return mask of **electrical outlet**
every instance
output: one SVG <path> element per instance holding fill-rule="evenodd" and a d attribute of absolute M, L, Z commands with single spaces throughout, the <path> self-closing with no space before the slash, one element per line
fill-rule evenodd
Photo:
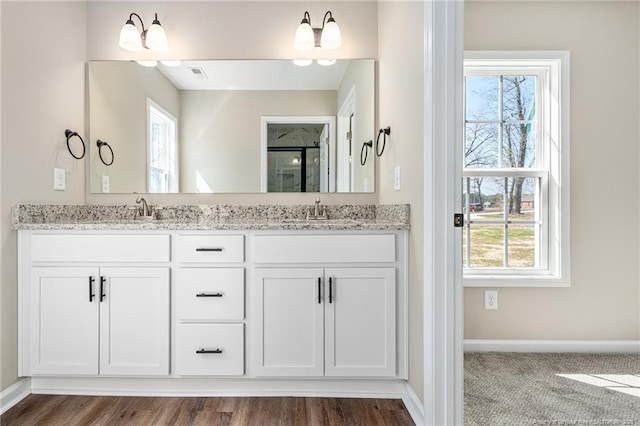
<path fill-rule="evenodd" d="M 399 190 L 401 189 L 401 171 L 399 166 L 396 166 L 394 170 L 394 190 L 398 191 Z"/>
<path fill-rule="evenodd" d="M 484 300 L 485 310 L 497 310 L 498 308 L 498 295 L 497 291 L 492 291 L 486 290 L 484 293 Z"/>
<path fill-rule="evenodd" d="M 109 176 L 104 175 L 103 174 L 101 184 L 102 182 L 102 193 L 109 193 L 110 191 L 110 185 Z"/>
<path fill-rule="evenodd" d="M 65 169 L 62 169 L 54 168 L 54 190 L 64 191 L 65 190 L 66 178 L 66 173 Z"/>

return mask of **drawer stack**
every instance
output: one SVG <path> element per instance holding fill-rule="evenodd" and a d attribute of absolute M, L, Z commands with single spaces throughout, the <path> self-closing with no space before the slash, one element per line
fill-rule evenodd
<path fill-rule="evenodd" d="M 179 263 L 176 274 L 175 296 L 176 321 L 176 374 L 184 376 L 236 376 L 244 374 L 244 336 L 245 298 L 244 235 L 177 235 L 175 249 L 176 259 Z"/>

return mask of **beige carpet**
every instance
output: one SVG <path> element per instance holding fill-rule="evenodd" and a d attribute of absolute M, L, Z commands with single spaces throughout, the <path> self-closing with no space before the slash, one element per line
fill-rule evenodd
<path fill-rule="evenodd" d="M 465 355 L 464 376 L 464 404 L 465 426 L 569 425 L 640 425 L 640 355 L 618 354 L 566 354 L 500 353 L 469 353 Z"/>

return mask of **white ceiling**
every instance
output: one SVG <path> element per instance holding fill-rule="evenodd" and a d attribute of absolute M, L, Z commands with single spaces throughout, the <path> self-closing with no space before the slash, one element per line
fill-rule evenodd
<path fill-rule="evenodd" d="M 290 60 L 216 60 L 214 61 L 183 61 L 179 67 L 169 67 L 159 64 L 158 69 L 181 90 L 337 90 L 350 60 L 339 60 L 331 66 L 321 66 L 314 61 L 311 65 L 302 67 L 296 65 Z M 192 67 L 200 67 L 206 75 L 207 79 L 196 78 L 190 69 Z"/>

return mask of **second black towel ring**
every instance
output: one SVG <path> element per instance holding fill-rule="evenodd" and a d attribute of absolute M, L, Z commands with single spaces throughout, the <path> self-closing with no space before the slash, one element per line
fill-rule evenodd
<path fill-rule="evenodd" d="M 368 148 L 371 148 L 373 145 L 373 141 L 371 140 L 367 142 L 364 142 L 362 147 L 361 150 L 360 162 L 363 167 L 366 163 L 368 155 Z"/>
<path fill-rule="evenodd" d="M 385 149 L 386 145 L 386 137 L 391 134 L 390 133 L 390 126 L 387 126 L 386 128 L 380 129 L 376 140 L 376 153 L 379 158 L 383 153 Z M 383 149 L 379 150 L 379 144 L 380 136 L 383 135 L 383 143 L 382 148 Z"/>
<path fill-rule="evenodd" d="M 66 141 L 67 147 L 70 154 L 73 158 L 78 159 L 78 160 L 83 158 L 85 154 L 86 150 L 85 143 L 81 136 L 76 132 L 69 129 L 65 130 Z M 82 153 L 80 156 L 76 156 L 71 149 L 70 144 L 70 139 L 75 136 L 77 136 L 80 140 L 82 144 Z"/>
<path fill-rule="evenodd" d="M 101 162 L 107 166 L 108 166 L 112 165 L 114 161 L 114 154 L 112 149 L 109 144 L 105 141 L 97 140 L 98 151 Z M 102 155 L 102 147 L 104 147 L 105 146 L 108 148 L 111 153 L 111 161 L 108 163 L 105 161 Z"/>

